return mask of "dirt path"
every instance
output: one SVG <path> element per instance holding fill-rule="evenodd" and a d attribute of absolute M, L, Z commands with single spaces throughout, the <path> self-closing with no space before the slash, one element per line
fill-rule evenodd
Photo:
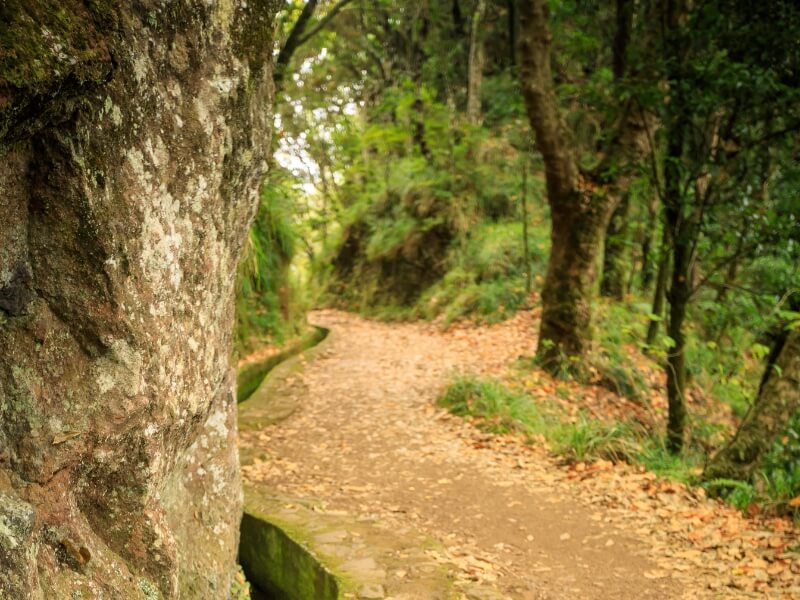
<path fill-rule="evenodd" d="M 312 321 L 332 329 L 330 338 L 298 377 L 286 376 L 282 392 L 297 401 L 296 410 L 283 422 L 260 431 L 242 431 L 242 452 L 260 457 L 243 468 L 245 479 L 256 487 L 294 500 L 319 503 L 329 514 L 345 516 L 353 522 L 371 523 L 387 532 L 410 532 L 439 542 L 425 552 L 426 561 L 445 567 L 462 597 L 481 599 L 500 598 L 640 599 L 644 598 L 753 597 L 724 584 L 729 576 L 671 539 L 660 525 L 703 506 L 704 501 L 675 486 L 658 487 L 650 475 L 612 470 L 595 476 L 567 471 L 553 462 L 543 450 L 526 446 L 511 436 L 489 436 L 434 406 L 435 397 L 454 372 L 498 372 L 520 354 L 532 353 L 532 335 L 509 342 L 509 331 L 500 326 L 465 334 L 445 335 L 424 324 L 382 324 L 331 310 L 313 314 Z M 395 549 L 391 565 L 381 569 L 381 584 L 363 597 L 436 598 L 438 593 L 406 592 L 408 580 L 425 571 L 403 566 L 403 551 Z M 625 499 L 616 497 L 615 477 L 626 477 Z M 644 506 L 656 501 L 662 514 L 651 514 Z M 637 494 L 643 510 L 636 510 Z"/>

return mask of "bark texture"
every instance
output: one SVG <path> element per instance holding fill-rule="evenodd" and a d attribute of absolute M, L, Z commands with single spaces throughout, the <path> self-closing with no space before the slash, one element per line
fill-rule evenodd
<path fill-rule="evenodd" d="M 782 433 L 794 414 L 800 411 L 800 329 L 793 329 L 783 341 L 774 361 L 769 363 L 756 400 L 751 407 L 732 441 L 713 458 L 706 469 L 705 477 L 709 479 L 720 478 L 729 478 L 747 480 L 758 465 L 761 458 L 776 438 Z"/>
<path fill-rule="evenodd" d="M 671 255 L 669 245 L 669 231 L 666 227 L 662 234 L 662 238 L 657 274 L 651 313 L 655 318 L 651 319 L 648 325 L 645 343 L 647 347 L 652 347 L 655 343 L 658 334 L 659 326 L 659 318 L 663 317 L 669 274 L 670 260 Z"/>
<path fill-rule="evenodd" d="M 630 191 L 624 191 L 620 200 L 612 214 L 605 236 L 603 264 L 603 274 L 601 280 L 600 291 L 602 295 L 622 301 L 627 293 L 628 273 L 630 260 L 628 244 L 629 226 L 629 220 L 631 208 Z"/>
<path fill-rule="evenodd" d="M 276 3 L 272 0 L 141 0 L 119 3 L 102 0 L 7 0 L 0 9 L 0 295 L 0 412 L 0 597 L 9 599 L 112 598 L 227 598 L 235 562 L 241 505 L 235 422 L 234 377 L 230 362 L 235 269 L 246 231 L 254 214 L 271 128 L 271 36 Z"/>
<path fill-rule="evenodd" d="M 481 124 L 481 93 L 485 58 L 483 32 L 484 25 L 483 21 L 486 8 L 485 0 L 478 0 L 473 14 L 471 26 L 468 74 L 467 119 L 474 124 Z"/>
<path fill-rule="evenodd" d="M 590 302 L 596 272 L 595 263 L 612 205 L 611 196 L 602 192 L 594 193 L 590 187 L 582 183 L 573 151 L 572 137 L 560 114 L 551 71 L 551 51 L 552 37 L 548 22 L 549 18 L 547 0 L 525 0 L 519 2 L 520 26 L 519 38 L 520 58 L 520 76 L 529 120 L 535 133 L 537 147 L 544 159 L 548 201 L 551 211 L 551 251 L 542 296 L 542 310 L 538 354 L 541 364 L 550 371 L 579 370 L 590 338 L 591 313 Z"/>
<path fill-rule="evenodd" d="M 665 224 L 671 248 L 671 260 L 672 272 L 666 296 L 669 303 L 667 333 L 674 343 L 670 350 L 666 366 L 668 406 L 667 445 L 670 451 L 677 453 L 683 449 L 687 413 L 686 406 L 686 340 L 684 324 L 692 294 L 691 274 L 695 260 L 694 256 L 702 218 L 703 192 L 698 192 L 693 200 L 685 191 L 686 175 L 683 162 L 686 141 L 691 128 L 689 104 L 685 92 L 685 56 L 687 49 L 681 39 L 681 22 L 688 9 L 684 0 L 663 0 L 661 8 L 662 19 L 665 26 L 663 48 L 667 78 L 672 92 L 665 117 L 664 191 L 663 196 Z"/>

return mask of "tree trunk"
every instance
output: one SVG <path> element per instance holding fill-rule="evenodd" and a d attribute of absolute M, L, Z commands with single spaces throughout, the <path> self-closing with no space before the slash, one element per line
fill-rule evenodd
<path fill-rule="evenodd" d="M 463 38 L 465 31 L 464 20 L 459 0 L 452 0 L 452 4 L 451 11 L 453 21 L 453 25 L 456 35 Z"/>
<path fill-rule="evenodd" d="M 663 317 L 666 292 L 669 276 L 670 254 L 668 230 L 665 226 L 660 251 L 654 296 L 651 314 L 656 317 Z M 645 342 L 647 347 L 652 347 L 656 340 L 659 327 L 659 319 L 651 319 L 649 323 Z"/>
<path fill-rule="evenodd" d="M 639 161 L 653 151 L 648 133 L 654 119 L 652 114 L 634 110 L 634 101 L 621 102 L 623 111 L 616 133 L 598 169 L 601 181 L 613 178 L 610 192 L 620 200 L 615 206 L 605 234 L 603 271 L 600 288 L 600 294 L 622 301 L 627 292 L 629 264 L 630 259 L 628 250 L 630 233 L 629 221 L 631 208 L 630 187 L 634 177 L 634 169 Z M 631 0 L 616 0 L 616 24 L 613 48 L 612 66 L 615 84 L 619 87 L 627 73 L 627 50 L 630 40 L 633 20 L 634 4 Z"/>
<path fill-rule="evenodd" d="M 641 272 L 641 288 L 644 292 L 650 287 L 653 277 L 653 272 L 651 256 L 651 249 L 656 229 L 657 217 L 658 213 L 657 208 L 657 198 L 654 196 L 648 204 L 648 215 L 647 222 L 641 246 L 642 259 Z"/>
<path fill-rule="evenodd" d="M 468 72 L 468 80 L 467 117 L 470 123 L 478 125 L 481 121 L 481 96 L 484 62 L 484 44 L 482 32 L 483 20 L 485 9 L 485 0 L 477 0 L 476 6 L 472 16 Z"/>
<path fill-rule="evenodd" d="M 616 0 L 615 21 L 615 33 L 613 42 L 612 61 L 612 70 L 615 80 L 619 81 L 625 75 L 627 64 L 627 48 L 630 41 L 633 18 L 633 14 L 634 4 L 633 0 Z"/>
<path fill-rule="evenodd" d="M 522 167 L 522 188 L 521 193 L 523 246 L 523 253 L 525 269 L 526 285 L 526 294 L 530 296 L 532 288 L 532 279 L 530 255 L 529 240 L 529 227 L 528 220 L 529 222 L 527 195 L 527 157 L 524 157 Z"/>
<path fill-rule="evenodd" d="M 673 264 L 671 282 L 667 297 L 669 301 L 669 316 L 666 334 L 674 341 L 670 348 L 666 365 L 668 408 L 667 443 L 671 452 L 679 452 L 683 446 L 686 415 L 685 395 L 686 391 L 685 338 L 683 328 L 691 292 L 690 271 L 691 261 L 690 246 L 685 236 L 678 235 L 673 245 L 672 260 Z M 667 209 L 668 221 L 671 225 L 674 220 L 670 215 L 671 211 Z"/>
<path fill-rule="evenodd" d="M 243 3 L 177 0 L 167 3 L 6 0 L 0 22 L 0 38 L 16 60 L 0 63 L 0 349 L 0 539 L 0 598 L 227 598 L 235 566 L 242 501 L 236 438 L 235 372 L 230 364 L 236 265 L 256 207 L 271 130 L 273 1 Z"/>
<path fill-rule="evenodd" d="M 694 261 L 693 250 L 699 232 L 697 206 L 690 206 L 691 201 L 685 192 L 683 183 L 686 177 L 683 172 L 684 144 L 690 126 L 687 120 L 688 110 L 684 89 L 683 58 L 686 50 L 685 45 L 679 37 L 680 21 L 686 10 L 683 0 L 666 0 L 662 6 L 665 31 L 664 48 L 671 94 L 665 121 L 664 192 L 663 202 L 666 227 L 672 247 L 672 277 L 667 297 L 669 304 L 668 334 L 675 344 L 670 349 L 666 366 L 668 406 L 667 445 L 670 452 L 677 453 L 683 448 L 686 414 L 686 404 L 685 400 L 686 382 L 684 323 L 692 290 L 691 273 Z"/>
<path fill-rule="evenodd" d="M 596 259 L 611 207 L 610 196 L 604 193 L 594 194 L 580 184 L 577 164 L 572 152 L 571 137 L 560 115 L 551 69 L 551 48 L 552 36 L 548 25 L 549 12 L 546 0 L 525 0 L 519 2 L 520 24 L 520 76 L 529 120 L 535 133 L 537 146 L 544 159 L 548 201 L 551 212 L 551 250 L 542 296 L 542 314 L 537 355 L 543 367 L 551 372 L 582 371 L 584 355 L 590 338 L 591 314 L 590 301 L 596 273 Z"/>
<path fill-rule="evenodd" d="M 628 221 L 630 214 L 630 192 L 625 191 L 620 201 L 612 214 L 606 233 L 603 267 L 603 273 L 600 288 L 601 295 L 609 297 L 622 301 L 627 292 L 628 270 L 630 259 L 628 249 L 628 234 L 629 230 Z"/>
<path fill-rule="evenodd" d="M 517 40 L 517 30 L 518 24 L 516 4 L 517 0 L 506 0 L 507 12 L 507 25 L 509 41 L 509 63 L 512 68 L 516 66 Z"/>
<path fill-rule="evenodd" d="M 761 458 L 777 437 L 783 432 L 790 420 L 800 409 L 800 329 L 795 328 L 780 339 L 768 364 L 756 399 L 745 417 L 732 441 L 712 458 L 704 473 L 706 479 L 725 478 L 748 480 L 759 463 Z"/>

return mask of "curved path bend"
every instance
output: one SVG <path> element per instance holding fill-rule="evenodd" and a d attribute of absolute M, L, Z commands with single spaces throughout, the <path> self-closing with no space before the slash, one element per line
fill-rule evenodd
<path fill-rule="evenodd" d="M 455 372 L 499 372 L 520 354 L 531 354 L 533 339 L 519 322 L 507 325 L 522 331 L 518 340 L 503 325 L 446 335 L 423 323 L 386 324 L 335 311 L 320 311 L 312 315 L 312 322 L 332 329 L 328 340 L 270 383 L 287 416 L 283 421 L 257 429 L 249 428 L 244 417 L 240 436 L 246 489 L 260 494 L 289 516 L 299 507 L 325 521 L 308 538 L 322 557 L 339 555 L 346 568 L 365 575 L 369 583 L 350 595 L 363 598 L 578 599 L 640 599 L 735 597 L 731 588 L 718 589 L 719 575 L 670 544 L 658 529 L 671 516 L 631 508 L 630 486 L 652 499 L 652 478 L 628 469 L 626 498 L 614 495 L 616 470 L 582 480 L 553 462 L 545 451 L 508 436 L 490 436 L 435 406 L 435 397 Z M 672 492 L 667 488 L 662 511 L 669 511 Z M 308 519 L 301 515 L 294 518 L 299 527 Z M 682 508 L 694 501 L 689 497 L 680 499 Z"/>

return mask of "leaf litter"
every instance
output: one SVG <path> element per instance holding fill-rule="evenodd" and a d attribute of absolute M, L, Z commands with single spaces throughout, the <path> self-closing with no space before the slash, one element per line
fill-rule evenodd
<path fill-rule="evenodd" d="M 503 323 L 491 326 L 462 324 L 445 331 L 430 323 L 378 323 L 336 311 L 320 311 L 313 316 L 315 322 L 332 327 L 335 333 L 328 349 L 310 363 L 302 377 L 305 390 L 299 409 L 288 420 L 259 432 L 241 432 L 240 447 L 259 449 L 261 457 L 242 469 L 245 479 L 294 496 L 316 499 L 329 511 L 346 511 L 402 532 L 403 528 L 423 531 L 441 541 L 445 550 L 427 550 L 430 560 L 447 567 L 465 598 L 496 591 L 498 598 L 800 598 L 800 544 L 797 530 L 789 520 L 743 516 L 739 511 L 705 495 L 704 490 L 661 479 L 639 467 L 602 460 L 564 465 L 543 447 L 515 433 L 489 434 L 433 405 L 437 393 L 455 373 L 503 377 L 517 358 L 534 353 L 536 315 L 526 311 Z M 584 386 L 596 412 L 604 412 L 611 399 L 591 386 Z M 550 381 L 539 393 L 551 395 L 556 386 Z M 578 387 L 569 399 L 581 398 Z"/>

